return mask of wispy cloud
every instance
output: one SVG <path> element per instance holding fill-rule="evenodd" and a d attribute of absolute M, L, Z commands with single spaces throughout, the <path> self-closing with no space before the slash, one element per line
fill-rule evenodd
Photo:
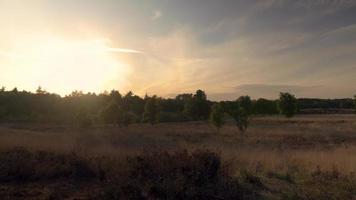
<path fill-rule="evenodd" d="M 144 52 L 132 49 L 120 48 L 107 48 L 106 50 L 110 52 L 123 53 L 130 53 L 139 54 L 143 54 Z"/>

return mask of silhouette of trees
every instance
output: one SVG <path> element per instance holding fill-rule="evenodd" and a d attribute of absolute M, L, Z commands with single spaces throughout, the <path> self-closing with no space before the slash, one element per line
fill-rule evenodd
<path fill-rule="evenodd" d="M 146 101 L 144 114 L 143 115 L 143 120 L 144 122 L 148 122 L 152 124 L 153 125 L 158 122 L 159 107 L 158 100 L 155 94 L 153 97 L 149 97 Z"/>
<path fill-rule="evenodd" d="M 16 88 L 7 91 L 5 87 L 0 88 L 0 122 L 33 122 L 44 123 L 49 122 L 75 124 L 81 124 L 85 122 L 88 117 L 93 124 L 101 122 L 123 126 L 128 126 L 130 123 L 146 121 L 154 123 L 159 122 L 171 122 L 195 120 L 205 120 L 209 119 L 210 110 L 214 102 L 209 101 L 204 91 L 198 90 L 193 94 L 186 93 L 182 94 L 178 94 L 175 98 L 167 98 L 149 97 L 143 98 L 131 92 L 123 95 L 117 90 L 113 90 L 110 92 L 103 92 L 99 94 L 91 93 L 84 93 L 81 91 L 74 91 L 70 94 L 64 97 L 48 92 L 41 87 L 38 87 L 35 93 L 24 91 L 20 91 Z M 248 126 L 250 115 L 269 114 L 274 114 L 281 113 L 288 117 L 293 116 L 297 111 L 297 103 L 300 110 L 317 108 L 322 110 L 333 109 L 343 109 L 349 112 L 355 109 L 356 97 L 345 99 L 297 99 L 292 95 L 288 93 L 282 93 L 279 100 L 270 100 L 264 99 L 252 100 L 247 96 L 240 97 L 235 101 L 225 101 L 219 102 L 224 112 L 229 114 L 235 121 L 241 132 L 245 132 Z"/>
<path fill-rule="evenodd" d="M 280 96 L 278 104 L 281 114 L 282 114 L 286 117 L 289 118 L 294 116 L 297 110 L 297 100 L 295 96 L 289 93 L 280 93 Z"/>
<path fill-rule="evenodd" d="M 224 125 L 225 121 L 223 108 L 222 107 L 219 103 L 215 103 L 212 107 L 210 115 L 210 120 L 211 124 L 212 124 L 217 128 L 217 132 L 219 132 L 220 128 Z"/>

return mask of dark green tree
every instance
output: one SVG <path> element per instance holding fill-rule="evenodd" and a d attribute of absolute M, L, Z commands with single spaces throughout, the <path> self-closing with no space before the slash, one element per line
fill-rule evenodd
<path fill-rule="evenodd" d="M 282 93 L 281 91 L 280 95 L 278 105 L 280 112 L 280 113 L 284 115 L 285 117 L 290 118 L 294 116 L 297 110 L 297 104 L 298 104 L 297 100 L 295 96 L 289 93 Z"/>
<path fill-rule="evenodd" d="M 220 129 L 225 123 L 224 112 L 222 107 L 219 103 L 215 103 L 212 107 L 210 115 L 210 120 L 211 124 L 213 124 L 216 128 L 218 133 Z"/>
<path fill-rule="evenodd" d="M 144 122 L 148 122 L 152 124 L 153 125 L 158 122 L 159 107 L 158 99 L 157 98 L 155 94 L 154 96 L 149 98 L 146 100 L 145 109 L 143 116 L 143 120 Z"/>
<path fill-rule="evenodd" d="M 233 101 L 229 107 L 228 113 L 234 120 L 236 125 L 239 129 L 242 134 L 244 134 L 246 131 L 249 124 L 249 122 L 250 112 L 240 104 L 239 97 L 239 99 L 234 102 Z"/>

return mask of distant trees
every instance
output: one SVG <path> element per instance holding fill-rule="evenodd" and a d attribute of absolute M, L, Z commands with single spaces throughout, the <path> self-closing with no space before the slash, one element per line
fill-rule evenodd
<path fill-rule="evenodd" d="M 159 106 L 157 97 L 155 95 L 152 97 L 148 97 L 146 101 L 143 117 L 143 121 L 151 123 L 152 125 L 158 122 Z"/>
<path fill-rule="evenodd" d="M 106 124 L 113 124 L 121 126 L 127 126 L 132 123 L 137 123 L 145 121 L 149 122 L 153 124 L 159 122 L 172 122 L 196 120 L 211 120 L 211 110 L 216 102 L 212 102 L 207 99 L 207 96 L 203 90 L 198 90 L 193 94 L 186 93 L 182 94 L 178 94 L 175 98 L 167 98 L 149 97 L 143 98 L 131 92 L 123 94 L 116 90 L 105 92 L 99 94 L 91 93 L 84 93 L 81 91 L 75 91 L 64 97 L 48 92 L 39 86 L 34 93 L 26 91 L 21 91 L 16 88 L 7 90 L 3 86 L 0 90 L 0 122 L 39 122 L 43 123 L 48 122 L 74 124 L 78 124 L 83 127 L 102 122 Z M 292 95 L 288 93 L 281 93 L 279 100 L 258 99 L 254 100 L 247 96 L 242 96 L 234 101 L 223 101 L 219 103 L 224 113 L 230 115 L 241 132 L 245 132 L 248 127 L 251 116 L 263 114 L 265 115 L 281 113 L 288 117 L 293 116 L 297 111 L 297 102 L 298 104 L 298 109 L 310 109 L 317 108 L 322 110 L 333 109 L 343 109 L 340 111 L 349 113 L 356 109 L 356 97 L 344 99 L 297 99 Z"/>
<path fill-rule="evenodd" d="M 281 115 L 282 113 L 285 117 L 289 118 L 294 116 L 297 110 L 297 100 L 295 96 L 289 93 L 280 93 L 280 95 L 278 103 L 279 108 Z"/>
<path fill-rule="evenodd" d="M 212 107 L 210 115 L 210 121 L 216 128 L 219 133 L 220 127 L 221 129 L 225 122 L 224 113 L 222 106 L 221 107 L 220 103 L 215 103 Z"/>
<path fill-rule="evenodd" d="M 258 98 L 253 104 L 253 114 L 267 115 L 271 115 L 278 114 L 279 112 L 278 107 L 276 101 L 277 100 L 269 100 L 262 98 Z"/>

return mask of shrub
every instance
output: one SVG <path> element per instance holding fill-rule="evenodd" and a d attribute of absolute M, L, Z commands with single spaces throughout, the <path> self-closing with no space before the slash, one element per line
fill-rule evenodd
<path fill-rule="evenodd" d="M 131 181 L 121 186 L 119 191 L 129 190 L 130 192 L 137 191 L 136 195 L 131 193 L 130 195 L 141 196 L 141 198 L 166 199 L 247 199 L 249 198 L 254 199 L 258 196 L 254 192 L 242 186 L 237 179 L 231 177 L 229 165 L 222 163 L 219 155 L 213 152 L 207 151 L 198 151 L 190 153 L 186 151 L 172 153 L 164 152 L 148 153 L 129 159 L 130 170 L 129 175 Z M 118 196 L 122 197 L 126 194 L 114 194 Z"/>
<path fill-rule="evenodd" d="M 21 182 L 41 180 L 49 180 L 61 178 L 67 178 L 75 180 L 87 180 L 96 177 L 96 172 L 89 161 L 76 155 L 75 153 L 67 154 L 56 154 L 52 152 L 38 151 L 32 152 L 20 147 L 0 153 L 0 182 Z"/>

